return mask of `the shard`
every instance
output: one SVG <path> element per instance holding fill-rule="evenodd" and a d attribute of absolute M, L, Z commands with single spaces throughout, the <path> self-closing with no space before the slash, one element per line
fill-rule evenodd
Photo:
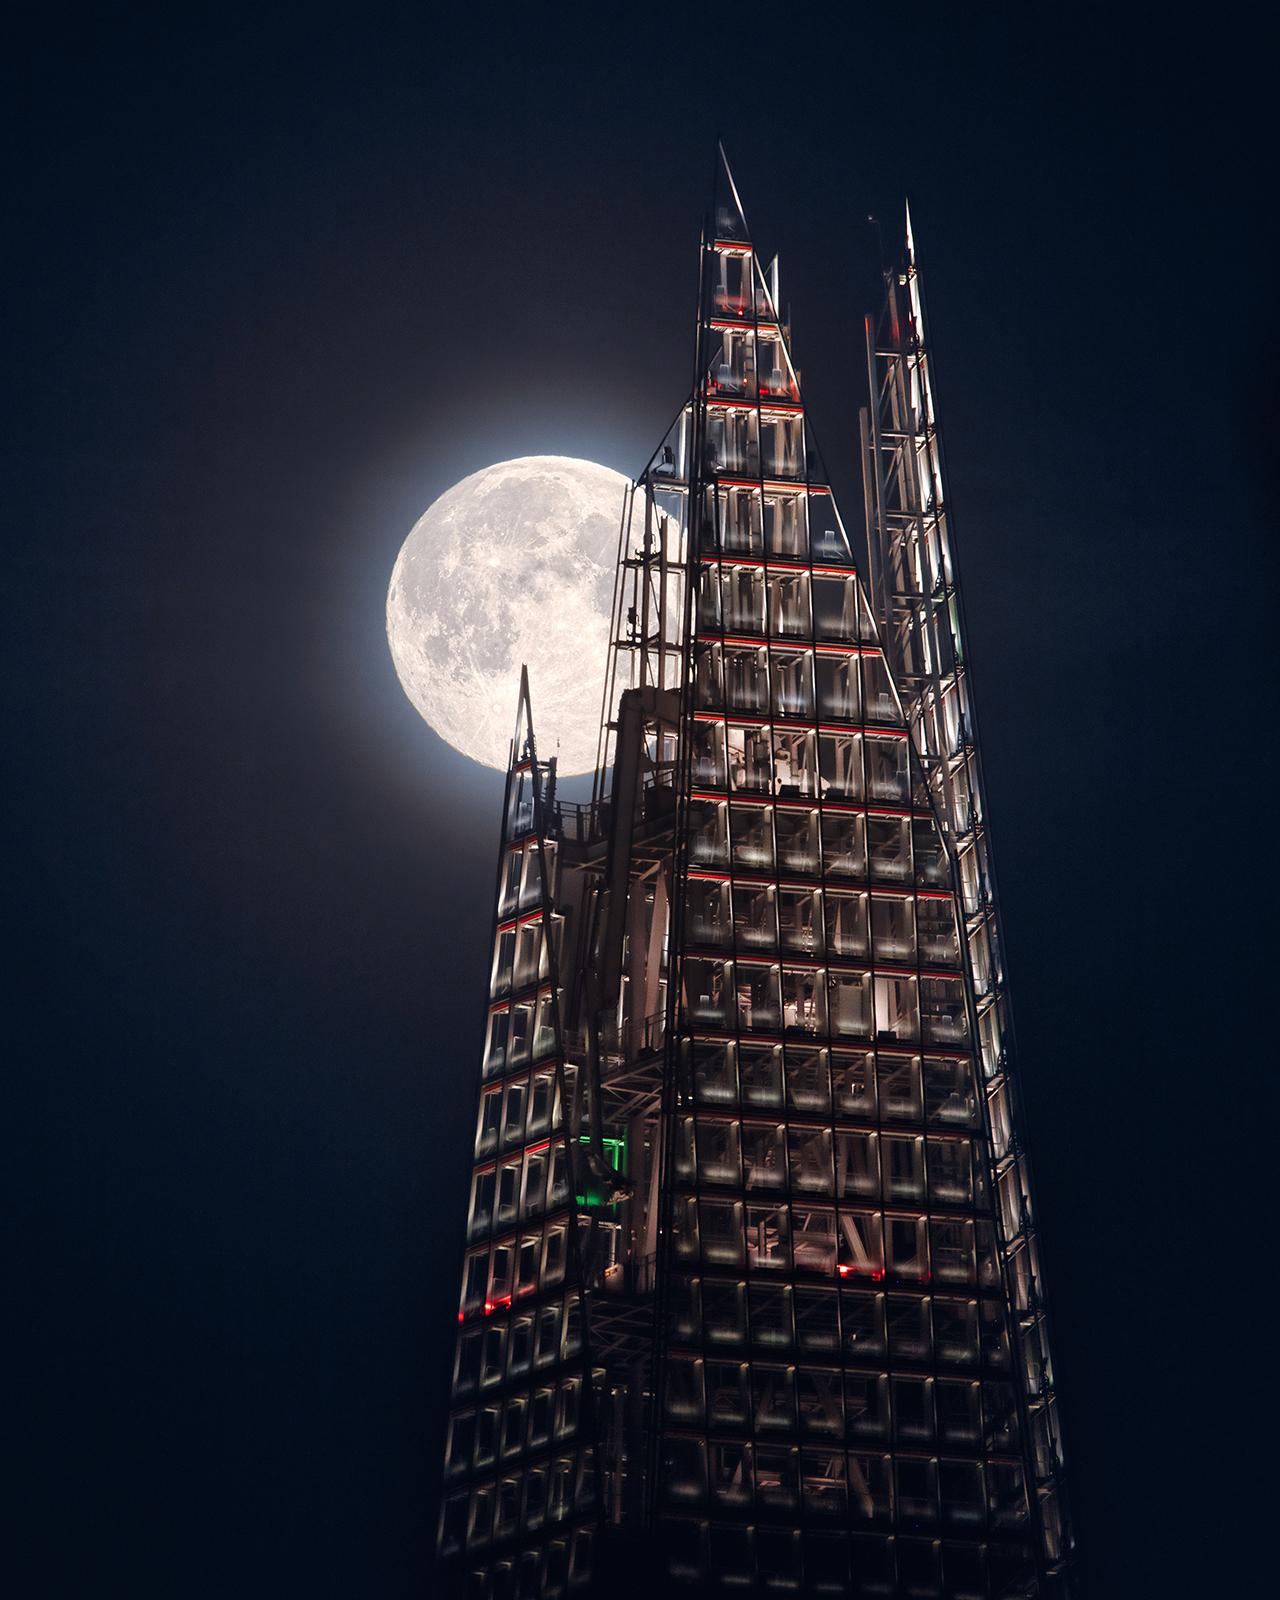
<path fill-rule="evenodd" d="M 622 508 L 614 622 L 596 782 L 589 803 L 557 798 L 554 763 L 538 760 L 528 686 L 522 682 L 502 826 L 491 974 L 439 1529 L 439 1583 L 478 1600 L 541 1596 L 700 1593 L 1048 1598 L 1070 1592 L 1058 1425 L 1016 1090 L 1012 1033 L 920 288 L 909 228 L 868 331 L 862 440 L 867 567 L 841 518 L 810 432 L 773 264 L 758 260 L 728 167 L 723 161 L 701 247 L 695 387 Z"/>

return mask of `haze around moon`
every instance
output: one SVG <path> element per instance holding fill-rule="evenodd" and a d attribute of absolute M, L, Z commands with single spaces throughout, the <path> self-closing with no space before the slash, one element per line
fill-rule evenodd
<path fill-rule="evenodd" d="M 558 456 L 532 456 L 496 463 L 461 480 L 433 503 L 410 531 L 393 567 L 386 603 L 387 640 L 404 692 L 429 725 L 454 748 L 480 764 L 505 771 L 516 713 L 521 663 L 527 664 L 538 757 L 556 755 L 562 775 L 594 770 L 601 696 L 606 665 L 619 527 L 627 478 L 590 461 Z"/>

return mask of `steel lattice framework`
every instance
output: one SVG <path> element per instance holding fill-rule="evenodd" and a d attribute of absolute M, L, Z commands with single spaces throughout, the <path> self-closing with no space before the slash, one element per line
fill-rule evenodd
<path fill-rule="evenodd" d="M 903 269 L 887 276 L 884 316 L 869 325 L 863 455 L 871 561 L 865 589 L 806 416 L 773 264 L 759 262 L 724 159 L 702 245 L 693 391 L 623 506 L 597 780 L 588 806 L 557 800 L 554 764 L 538 762 L 524 681 L 504 807 L 492 969 L 439 1538 L 442 1578 L 479 1599 L 726 1587 L 749 1593 L 1043 1597 L 1067 1592 L 1060 1459 L 1041 1287 L 1012 1074 L 1012 1038 L 911 228 Z"/>

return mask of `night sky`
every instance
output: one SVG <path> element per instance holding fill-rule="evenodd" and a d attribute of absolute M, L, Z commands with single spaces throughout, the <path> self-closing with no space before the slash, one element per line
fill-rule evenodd
<path fill-rule="evenodd" d="M 1275 476 L 1274 197 L 1260 157 L 1267 98 L 1250 74 L 1275 39 L 1169 13 L 1156 34 L 1112 8 L 953 8 L 942 27 L 849 8 L 526 9 L 109 7 L 21 12 L 6 42 L 11 225 L 6 264 L 6 972 L 8 1316 L 7 1509 L 20 1596 L 426 1596 L 479 1052 L 501 779 L 444 747 L 400 693 L 382 633 L 385 587 L 399 543 L 428 502 L 468 471 L 522 453 L 578 454 L 635 474 L 689 387 L 698 230 L 721 134 L 759 247 L 778 251 L 806 398 L 853 534 L 862 316 L 876 281 L 871 211 L 892 235 L 909 193 L 930 311 L 1052 1307 L 1061 1403 L 1089 1596 L 1245 1594 L 1262 1568 L 1262 1477 L 1274 1478 L 1272 1258 L 1260 1196 L 1275 1114 L 1264 990 L 1275 840 L 1268 632 L 1275 614 L 1261 562 Z"/>

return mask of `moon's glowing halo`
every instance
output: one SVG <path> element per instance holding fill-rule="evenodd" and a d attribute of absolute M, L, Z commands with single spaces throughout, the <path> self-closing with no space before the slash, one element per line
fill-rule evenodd
<path fill-rule="evenodd" d="M 593 462 L 558 456 L 533 456 L 497 463 L 461 480 L 433 503 L 411 530 L 394 564 L 387 596 L 386 621 L 389 646 L 404 692 L 429 725 L 453 747 L 484 766 L 506 769 L 521 663 L 528 664 L 539 755 L 558 754 L 560 771 L 567 776 L 594 769 L 601 690 L 606 665 L 618 532 L 627 478 Z"/>

